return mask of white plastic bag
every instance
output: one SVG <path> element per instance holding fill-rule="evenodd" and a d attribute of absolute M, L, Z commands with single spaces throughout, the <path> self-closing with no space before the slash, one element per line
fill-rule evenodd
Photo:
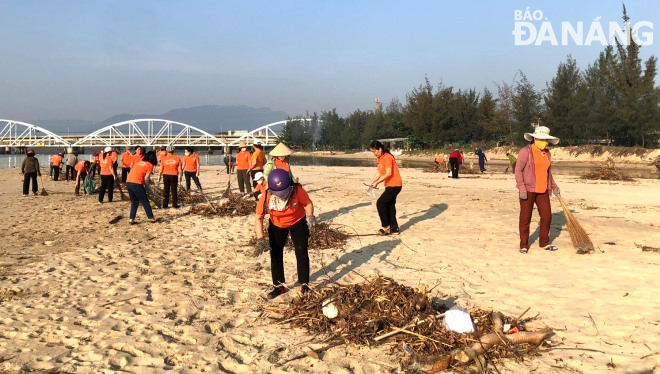
<path fill-rule="evenodd" d="M 369 187 L 365 193 L 366 195 L 371 197 L 374 198 L 376 197 L 374 190 L 374 188 L 373 187 Z"/>
<path fill-rule="evenodd" d="M 467 310 L 463 309 L 458 306 L 454 306 L 445 313 L 443 324 L 446 329 L 452 331 L 460 333 L 471 333 L 475 331 L 473 322 L 470 315 Z"/>

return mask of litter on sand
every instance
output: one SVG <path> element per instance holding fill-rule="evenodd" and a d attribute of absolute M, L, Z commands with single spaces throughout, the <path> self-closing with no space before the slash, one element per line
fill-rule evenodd
<path fill-rule="evenodd" d="M 348 234 L 341 230 L 332 228 L 329 223 L 323 222 L 317 224 L 309 236 L 308 249 L 311 250 L 321 250 L 341 247 L 346 244 L 349 238 Z M 256 245 L 256 238 L 253 237 L 248 244 L 252 246 Z M 286 248 L 292 248 L 290 238 L 287 242 Z M 267 228 L 264 232 L 264 237 L 268 239 Z"/>
<path fill-rule="evenodd" d="M 222 198 L 215 203 L 197 204 L 191 208 L 191 213 L 209 216 L 244 216 L 254 214 L 256 210 L 256 201 L 253 199 L 244 199 L 241 194 L 230 193 L 227 198 Z"/>
<path fill-rule="evenodd" d="M 630 177 L 621 171 L 617 168 L 613 159 L 608 157 L 608 160 L 597 166 L 591 171 L 581 176 L 582 179 L 591 180 L 598 180 L 621 181 L 634 181 L 634 179 Z"/>
<path fill-rule="evenodd" d="M 424 286 L 417 289 L 400 284 L 389 278 L 378 276 L 360 284 L 344 285 L 336 283 L 322 289 L 312 289 L 304 295 L 293 299 L 286 305 L 270 305 L 264 307 L 264 312 L 279 322 L 307 330 L 327 343 L 350 344 L 369 346 L 387 344 L 404 352 L 406 356 L 401 366 L 420 365 L 431 366 L 428 372 L 433 373 L 473 362 L 478 365 L 486 360 L 495 360 L 515 355 L 519 358 L 534 354 L 537 347 L 554 333 L 550 328 L 532 332 L 525 325 L 536 318 L 518 319 L 507 317 L 497 312 L 473 308 L 467 316 L 474 324 L 472 333 L 459 333 L 445 329 L 446 307 L 434 304 Z M 467 311 L 463 310 L 461 319 L 464 324 Z M 509 333 L 504 332 L 505 323 L 508 328 Z"/>

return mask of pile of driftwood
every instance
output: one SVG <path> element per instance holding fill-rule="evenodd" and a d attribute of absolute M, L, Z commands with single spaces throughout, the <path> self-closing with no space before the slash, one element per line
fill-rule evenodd
<path fill-rule="evenodd" d="M 349 235 L 341 230 L 331 228 L 328 223 L 322 222 L 324 223 L 318 223 L 314 229 L 310 234 L 308 245 L 309 245 L 308 250 L 321 250 L 342 247 L 347 242 Z M 256 245 L 256 238 L 252 238 L 248 244 L 252 246 Z M 290 239 L 288 239 L 286 248 L 292 249 L 293 247 Z M 264 237 L 268 239 L 268 234 L 266 230 L 264 232 Z"/>
<path fill-rule="evenodd" d="M 434 306 L 425 289 L 416 289 L 399 284 L 389 278 L 379 276 L 361 284 L 349 285 L 336 284 L 320 290 L 313 289 L 300 298 L 295 298 L 286 307 L 268 306 L 264 307 L 265 312 L 275 314 L 280 323 L 287 323 L 325 337 L 327 342 L 337 344 L 354 344 L 371 346 L 387 342 L 404 351 L 408 358 L 406 364 L 416 363 L 431 366 L 429 372 L 434 373 L 449 368 L 474 362 L 481 366 L 488 360 L 495 360 L 503 357 L 531 355 L 540 344 L 554 333 L 549 329 L 533 332 L 527 331 L 526 323 L 534 319 L 504 317 L 501 313 L 477 309 L 470 311 L 475 327 L 476 333 L 464 334 L 448 331 L 443 324 L 444 309 Z"/>
<path fill-rule="evenodd" d="M 256 201 L 252 198 L 247 199 L 243 198 L 243 195 L 231 193 L 215 202 L 212 202 L 204 204 L 196 204 L 191 209 L 191 213 L 209 216 L 244 216 L 254 214 L 256 210 Z"/>
<path fill-rule="evenodd" d="M 617 168 L 613 159 L 609 158 L 608 160 L 597 166 L 591 171 L 581 176 L 582 179 L 593 180 L 625 181 L 633 181 L 634 179 L 630 177 L 621 171 Z"/>

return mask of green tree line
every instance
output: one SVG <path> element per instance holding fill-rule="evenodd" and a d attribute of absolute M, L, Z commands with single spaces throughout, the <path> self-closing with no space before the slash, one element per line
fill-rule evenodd
<path fill-rule="evenodd" d="M 660 139 L 660 88 L 655 86 L 656 68 L 656 57 L 652 56 L 643 62 L 639 55 L 640 47 L 631 37 L 630 43 L 623 44 L 618 39 L 615 45 L 606 47 L 595 61 L 584 69 L 578 68 L 576 61 L 569 55 L 557 68 L 556 74 L 546 85 L 545 89 L 539 89 L 530 82 L 522 71 L 518 71 L 511 83 L 503 82 L 496 84 L 497 92 L 459 89 L 441 84 L 434 87 L 428 79 L 408 93 L 404 103 L 395 98 L 382 110 L 356 110 L 342 117 L 334 110 L 311 114 L 312 121 L 291 121 L 285 126 L 282 136 L 286 143 L 296 147 L 324 149 L 361 149 L 373 139 L 400 137 L 407 137 L 416 149 L 438 148 L 448 144 L 457 145 L 473 143 L 508 144 L 514 145 L 522 141 L 523 133 L 533 131 L 533 124 L 540 123 L 547 126 L 567 145 L 602 143 L 621 146 L 657 147 Z M 626 23 L 629 19 L 624 5 L 623 18 Z"/>

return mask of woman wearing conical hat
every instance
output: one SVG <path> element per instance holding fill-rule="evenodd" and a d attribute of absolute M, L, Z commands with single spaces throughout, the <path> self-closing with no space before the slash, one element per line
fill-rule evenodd
<path fill-rule="evenodd" d="M 272 162 L 269 161 L 264 167 L 264 176 L 267 178 L 271 170 L 278 169 L 282 169 L 288 172 L 292 180 L 295 180 L 293 176 L 289 162 L 289 158 L 293 151 L 283 143 L 280 143 L 269 153 L 272 158 Z"/>
<path fill-rule="evenodd" d="M 524 138 L 531 143 L 520 150 L 515 168 L 515 176 L 517 187 L 519 191 L 520 212 L 519 221 L 520 245 L 520 253 L 526 254 L 529 250 L 530 225 L 534 204 L 538 208 L 540 219 L 540 229 L 539 244 L 541 248 L 550 251 L 557 251 L 557 247 L 549 244 L 549 234 L 552 216 L 550 201 L 550 194 L 559 195 L 560 191 L 552 176 L 551 167 L 551 156 L 547 146 L 549 142 L 554 145 L 559 143 L 559 139 L 550 135 L 550 129 L 544 126 L 538 126 L 533 133 L 525 133 Z"/>

